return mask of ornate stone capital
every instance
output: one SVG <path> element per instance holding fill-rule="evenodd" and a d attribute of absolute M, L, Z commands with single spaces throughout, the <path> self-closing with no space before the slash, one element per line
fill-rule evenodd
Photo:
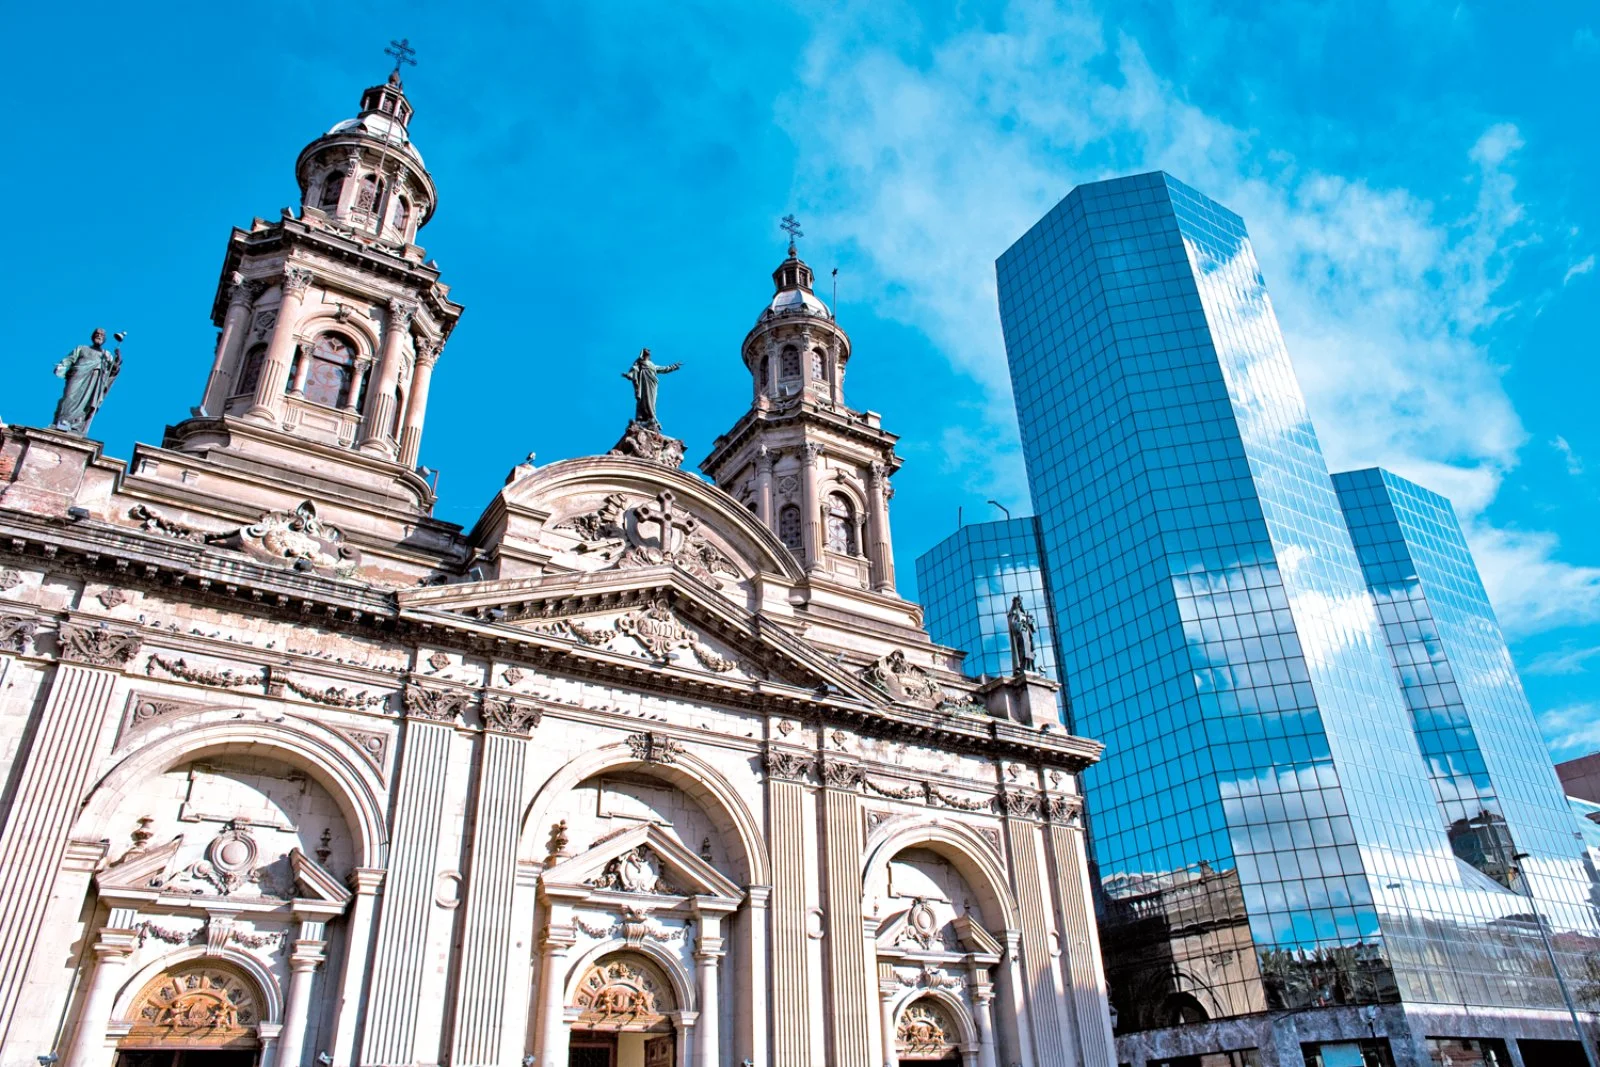
<path fill-rule="evenodd" d="M 828 758 L 822 761 L 822 776 L 825 786 L 829 788 L 852 791 L 860 790 L 864 777 L 863 768 L 857 763 Z"/>
<path fill-rule="evenodd" d="M 285 296 L 291 295 L 302 296 L 314 280 L 314 273 L 305 267 L 289 266 L 285 268 L 282 285 Z"/>
<path fill-rule="evenodd" d="M 398 297 L 392 297 L 388 300 L 389 326 L 394 329 L 403 329 L 407 328 L 418 310 L 418 305 L 412 302 L 404 300 Z"/>
<path fill-rule="evenodd" d="M 38 625 L 35 620 L 22 616 L 0 615 L 0 651 L 23 653 L 27 651 Z"/>
<path fill-rule="evenodd" d="M 996 797 L 994 803 L 1000 813 L 1010 818 L 1023 818 L 1036 819 L 1040 817 L 1041 804 L 1039 794 L 1023 790 L 1007 790 Z"/>
<path fill-rule="evenodd" d="M 473 697 L 468 692 L 451 689 L 435 689 L 408 681 L 404 691 L 404 706 L 407 716 L 428 721 L 443 723 L 453 723 L 470 704 Z"/>
<path fill-rule="evenodd" d="M 792 781 L 805 781 L 813 771 L 813 759 L 805 754 L 778 750 L 769 750 L 765 757 L 765 768 L 770 778 Z"/>
<path fill-rule="evenodd" d="M 781 455 L 781 451 L 763 444 L 757 451 L 755 458 L 755 463 L 759 472 L 770 473 Z"/>
<path fill-rule="evenodd" d="M 432 368 L 436 363 L 442 349 L 442 342 L 436 339 L 424 338 L 416 338 L 414 343 L 418 365 Z"/>
<path fill-rule="evenodd" d="M 635 759 L 649 763 L 673 764 L 686 750 L 680 742 L 664 735 L 648 731 L 627 736 L 626 742 Z"/>
<path fill-rule="evenodd" d="M 881 488 L 888 473 L 887 465 L 879 461 L 873 461 L 867 467 L 867 483 L 870 488 Z"/>
<path fill-rule="evenodd" d="M 1083 801 L 1081 797 L 1055 794 L 1045 797 L 1044 810 L 1049 821 L 1063 824 L 1070 828 L 1082 828 Z"/>
<path fill-rule="evenodd" d="M 65 622 L 60 628 L 58 635 L 58 651 L 62 660 L 117 670 L 124 669 L 142 645 L 142 638 L 137 634 L 123 632 L 102 627 L 89 627 Z"/>
<path fill-rule="evenodd" d="M 483 701 L 483 718 L 486 729 L 526 737 L 539 725 L 543 713 L 538 707 L 507 698 L 491 697 Z"/>
<path fill-rule="evenodd" d="M 800 452 L 803 464 L 807 466 L 814 466 L 824 454 L 824 449 L 821 444 L 814 442 L 805 442 L 801 447 Z"/>

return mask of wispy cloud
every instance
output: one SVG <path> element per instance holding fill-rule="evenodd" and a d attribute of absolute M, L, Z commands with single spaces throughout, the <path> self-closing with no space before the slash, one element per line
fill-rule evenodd
<path fill-rule="evenodd" d="M 1583 460 L 1575 453 L 1570 444 L 1563 436 L 1558 435 L 1550 441 L 1550 445 L 1562 456 L 1568 473 L 1574 476 L 1582 475 L 1586 469 Z"/>
<path fill-rule="evenodd" d="M 1541 654 L 1523 668 L 1524 673 L 1548 676 L 1571 676 L 1585 673 L 1591 662 L 1600 663 L 1600 647 L 1568 648 Z"/>
<path fill-rule="evenodd" d="M 1600 703 L 1581 702 L 1545 711 L 1538 715 L 1540 727 L 1554 758 L 1558 761 L 1576 758 L 1600 750 Z"/>
<path fill-rule="evenodd" d="M 1075 184 L 1114 174 L 1162 167 L 1198 187 L 1246 217 L 1323 444 L 1333 468 L 1383 464 L 1453 497 L 1503 620 L 1513 630 L 1600 616 L 1600 570 L 1564 564 L 1553 535 L 1496 529 L 1480 520 L 1527 438 L 1482 337 L 1505 311 L 1496 298 L 1530 227 L 1516 189 L 1517 127 L 1495 123 L 1461 151 L 1457 168 L 1472 194 L 1467 205 L 1446 210 L 1410 190 L 1318 170 L 1257 143 L 1256 135 L 1205 113 L 1153 70 L 1136 42 L 1109 34 L 1093 7 L 1018 0 L 982 24 L 922 33 L 912 48 L 879 47 L 875 19 L 918 25 L 910 12 L 882 4 L 865 15 L 837 5 L 816 16 L 798 90 L 779 115 L 798 147 L 797 190 L 818 229 L 850 243 L 890 285 L 870 295 L 879 313 L 919 327 L 985 392 L 983 437 L 1014 443 L 1016 433 L 994 289 L 992 260 Z M 970 476 L 1019 486 L 1002 468 L 1019 463 L 1013 445 Z"/>
<path fill-rule="evenodd" d="M 1575 278 L 1592 272 L 1596 264 L 1596 256 L 1592 253 L 1574 264 L 1564 274 L 1562 283 L 1565 287 Z"/>

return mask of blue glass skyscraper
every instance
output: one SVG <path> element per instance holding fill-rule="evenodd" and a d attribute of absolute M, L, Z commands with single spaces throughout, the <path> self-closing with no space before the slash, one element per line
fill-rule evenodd
<path fill-rule="evenodd" d="M 1519 885 L 1458 858 L 1374 602 L 1241 218 L 1167 175 L 1154 173 L 1077 187 L 997 261 L 1001 315 L 1074 728 L 1107 743 L 1107 758 L 1085 776 L 1119 1032 L 1164 1031 L 1154 1043 L 1124 1040 L 1125 1060 L 1158 1048 L 1210 1052 L 1248 1032 L 1259 1045 L 1334 1062 L 1359 1053 L 1372 1062 L 1427 1063 L 1427 1039 L 1476 1035 L 1456 1018 L 1421 1005 L 1492 1004 L 1526 1010 L 1530 1032 L 1559 1025 L 1562 1000 Z M 1574 908 L 1558 874 L 1530 871 L 1545 919 L 1564 931 L 1592 932 L 1593 918 Z M 1547 758 L 1536 734 L 1495 737 L 1520 747 L 1519 768 Z M 1217 1028 L 1214 1019 L 1253 1016 L 1256 1028 Z M 1480 839 L 1494 847 L 1498 824 Z"/>
<path fill-rule="evenodd" d="M 1013 672 L 1007 614 L 1014 597 L 1019 597 L 1037 624 L 1036 671 L 1057 682 L 1060 678 L 1054 651 L 1054 632 L 1036 518 L 1024 517 L 965 525 L 916 560 L 917 585 L 929 632 L 937 642 L 968 652 L 963 668 L 971 676 L 999 677 Z"/>

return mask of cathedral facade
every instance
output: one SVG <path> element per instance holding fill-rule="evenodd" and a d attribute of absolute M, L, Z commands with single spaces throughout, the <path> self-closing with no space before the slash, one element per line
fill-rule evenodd
<path fill-rule="evenodd" d="M 981 683 L 961 675 L 960 654 L 929 641 L 918 607 L 896 596 L 889 523 L 896 437 L 844 399 L 850 347 L 792 246 L 741 352 L 752 403 L 692 476 L 653 415 L 657 367 L 642 356 L 636 416 L 611 454 L 514 468 L 471 530 L 433 518 L 434 490 L 417 461 L 431 378 L 462 310 L 415 239 L 436 208 L 438 191 L 408 133 L 412 105 L 394 76 L 298 157 L 302 207 L 231 233 L 213 308 L 219 339 L 198 407 L 126 462 L 59 428 L 4 427 L 0 471 L 0 1067 L 291 1067 L 430 1064 L 559 1067 L 853 1067 L 944 1062 L 976 1067 L 1110 1067 L 1113 1050 L 1085 858 L 1077 775 L 1101 750 L 1057 725 L 1050 683 L 1030 675 Z"/>

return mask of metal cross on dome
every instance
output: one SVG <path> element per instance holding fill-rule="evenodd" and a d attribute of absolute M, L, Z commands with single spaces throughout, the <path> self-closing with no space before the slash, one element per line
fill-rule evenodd
<path fill-rule="evenodd" d="M 398 41 L 391 40 L 389 48 L 384 49 L 384 53 L 395 58 L 394 76 L 399 76 L 403 64 L 418 65 L 413 57 L 417 51 L 410 46 L 408 38 L 403 38 Z"/>
<path fill-rule="evenodd" d="M 801 225 L 792 213 L 785 216 L 780 224 L 780 228 L 788 234 L 791 248 L 793 247 L 797 238 L 804 236 Z"/>

